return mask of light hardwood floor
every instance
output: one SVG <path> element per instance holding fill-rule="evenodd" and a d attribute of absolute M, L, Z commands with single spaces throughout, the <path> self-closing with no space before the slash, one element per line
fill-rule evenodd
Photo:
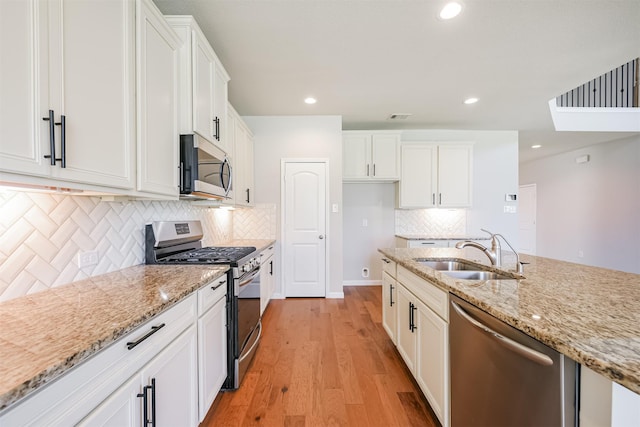
<path fill-rule="evenodd" d="M 259 349 L 239 390 L 219 394 L 201 427 L 228 426 L 440 426 L 434 415 L 381 324 L 381 286 L 344 287 L 345 299 L 300 299 L 272 300 L 263 317 L 263 334 Z"/>

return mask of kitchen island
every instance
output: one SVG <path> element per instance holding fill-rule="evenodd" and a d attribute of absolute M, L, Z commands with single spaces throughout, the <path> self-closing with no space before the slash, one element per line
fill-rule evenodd
<path fill-rule="evenodd" d="M 391 248 L 378 250 L 384 255 L 423 279 L 459 297 L 596 372 L 636 393 L 640 393 L 640 275 L 587 266 L 540 257 L 522 255 L 521 260 L 525 262 L 524 278 L 505 280 L 474 281 L 455 279 L 441 272 L 419 264 L 414 258 L 451 259 L 471 260 L 497 272 L 515 268 L 514 258 L 503 257 L 504 265 L 501 270 L 487 267 L 488 259 L 476 249 L 470 248 L 463 249 L 443 248 L 426 249 L 416 248 Z"/>

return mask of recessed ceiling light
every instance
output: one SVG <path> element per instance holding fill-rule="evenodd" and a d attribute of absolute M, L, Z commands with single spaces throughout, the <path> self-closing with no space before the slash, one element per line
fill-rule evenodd
<path fill-rule="evenodd" d="M 457 16 L 461 13 L 462 9 L 462 4 L 458 2 L 453 1 L 446 4 L 441 10 L 439 14 L 439 18 L 443 20 L 448 20 L 453 18 Z"/>
<path fill-rule="evenodd" d="M 541 148 L 541 145 L 537 144 L 536 145 L 532 145 L 531 147 L 532 149 L 536 149 Z"/>
<path fill-rule="evenodd" d="M 312 97 L 308 97 L 303 101 L 307 104 L 314 104 L 318 101 L 314 98 Z"/>
<path fill-rule="evenodd" d="M 473 97 L 466 99 L 463 103 L 468 105 L 477 103 L 479 100 L 478 98 Z"/>

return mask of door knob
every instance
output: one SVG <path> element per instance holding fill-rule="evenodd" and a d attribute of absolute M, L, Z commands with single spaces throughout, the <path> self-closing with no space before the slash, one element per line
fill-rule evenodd
<path fill-rule="evenodd" d="M 319 239 L 322 239 L 320 240 L 324 239 L 324 236 L 323 235 L 319 235 Z"/>

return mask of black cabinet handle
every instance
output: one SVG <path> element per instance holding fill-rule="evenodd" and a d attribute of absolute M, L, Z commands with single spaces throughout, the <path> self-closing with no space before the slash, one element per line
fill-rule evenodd
<path fill-rule="evenodd" d="M 393 296 L 393 289 L 394 289 L 393 285 L 390 285 L 389 289 L 390 297 L 390 306 L 392 306 L 394 305 Z"/>
<path fill-rule="evenodd" d="M 246 201 L 248 203 L 250 203 L 250 189 L 248 188 L 247 187 L 246 192 L 247 196 Z"/>
<path fill-rule="evenodd" d="M 44 158 L 50 159 L 50 165 L 54 167 L 59 160 L 62 168 L 66 168 L 66 115 L 61 115 L 61 122 L 55 122 L 54 117 L 54 110 L 49 110 L 48 117 L 44 117 L 43 120 L 49 122 L 50 150 L 51 155 L 45 155 Z M 62 154 L 61 158 L 56 158 L 55 135 L 55 126 L 61 126 L 61 150 Z"/>
<path fill-rule="evenodd" d="M 226 283 L 226 280 L 222 281 L 218 284 L 219 285 L 213 286 L 210 288 L 215 291 L 216 290 Z"/>
<path fill-rule="evenodd" d="M 442 195 L 443 194 L 439 193 L 439 205 L 443 204 L 442 203 Z"/>
<path fill-rule="evenodd" d="M 270 269 L 269 274 L 272 275 L 273 275 L 273 260 L 271 260 L 270 263 Z"/>
<path fill-rule="evenodd" d="M 376 174 L 376 166 L 377 165 L 373 164 L 373 175 L 375 178 Z"/>
<path fill-rule="evenodd" d="M 435 193 L 432 193 L 432 204 L 435 205 Z"/>
<path fill-rule="evenodd" d="M 48 117 L 43 117 L 43 120 L 49 122 L 49 126 L 50 148 L 50 155 L 45 155 L 44 158 L 50 159 L 50 166 L 56 166 L 55 149 L 55 127 L 54 114 L 54 110 L 49 110 Z"/>
<path fill-rule="evenodd" d="M 127 342 L 127 349 L 130 350 L 132 349 L 141 343 L 155 333 L 166 325 L 167 324 L 163 323 L 158 326 L 152 326 L 150 331 L 146 334 L 137 340 L 132 342 Z"/>
<path fill-rule="evenodd" d="M 215 117 L 213 121 L 214 123 L 214 133 L 213 137 L 218 141 L 220 141 L 220 119 L 217 117 Z"/>
<path fill-rule="evenodd" d="M 154 427 L 156 426 L 156 416 L 155 393 L 155 378 L 151 378 L 151 385 L 143 386 L 143 393 L 138 393 L 136 396 L 143 399 L 143 425 L 146 426 L 150 425 Z M 151 393 L 151 419 L 149 419 L 148 404 L 149 390 Z"/>
<path fill-rule="evenodd" d="M 66 168 L 66 116 L 61 114 L 61 121 L 54 124 L 61 126 L 61 152 L 62 154 L 60 159 L 54 159 L 57 161 L 61 161 L 61 168 Z"/>
<path fill-rule="evenodd" d="M 367 164 L 367 171 L 366 176 L 369 176 L 370 170 L 370 166 L 371 165 Z"/>
<path fill-rule="evenodd" d="M 409 330 L 412 331 L 413 331 L 413 312 L 412 307 L 413 309 L 413 305 L 410 301 L 409 304 Z"/>
<path fill-rule="evenodd" d="M 417 326 L 415 324 L 415 318 L 414 311 L 418 309 L 417 308 L 416 306 L 412 304 L 411 319 L 411 331 L 414 332 L 417 328 Z"/>

